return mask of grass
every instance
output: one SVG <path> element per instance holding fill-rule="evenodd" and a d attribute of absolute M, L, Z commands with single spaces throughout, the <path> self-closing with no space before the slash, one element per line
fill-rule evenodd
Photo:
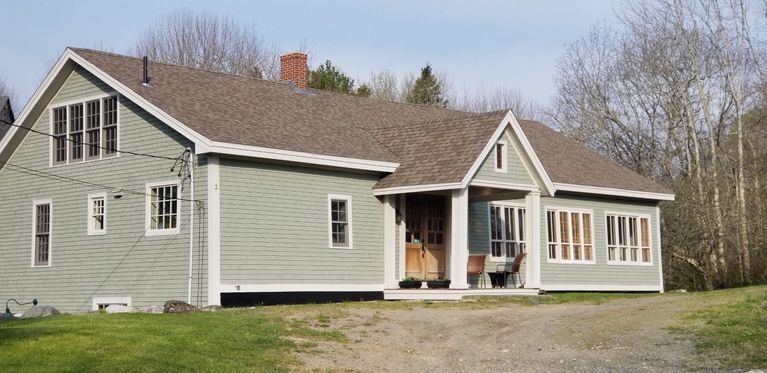
<path fill-rule="evenodd" d="M 310 349 L 315 341 L 330 340 L 343 342 L 344 336 L 338 332 L 313 329 L 304 322 L 297 321 L 289 322 L 282 318 L 256 309 L 238 309 L 212 313 L 200 313 L 180 315 L 160 314 L 98 314 L 53 316 L 41 319 L 21 320 L 0 323 L 0 366 L 9 371 L 226 371 L 287 371 L 296 361 L 291 352 Z"/>
<path fill-rule="evenodd" d="M 767 286 L 757 286 L 741 289 L 732 289 L 700 294 L 707 295 L 736 296 L 740 291 L 741 296 L 731 302 L 707 307 L 696 311 L 685 313 L 680 322 L 680 326 L 672 328 L 673 331 L 694 336 L 696 350 L 721 364 L 723 368 L 756 369 L 767 367 Z"/>

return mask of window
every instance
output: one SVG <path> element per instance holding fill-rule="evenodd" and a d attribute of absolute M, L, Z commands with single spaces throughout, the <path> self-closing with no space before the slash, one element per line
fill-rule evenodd
<path fill-rule="evenodd" d="M 496 143 L 495 154 L 495 172 L 506 172 L 507 155 L 506 142 L 500 141 Z"/>
<path fill-rule="evenodd" d="M 119 119 L 118 98 L 114 96 L 102 98 L 60 106 L 52 109 L 51 120 L 52 131 L 51 160 L 53 165 L 77 163 L 87 160 L 101 159 L 116 156 L 119 143 L 119 132 L 118 125 Z"/>
<path fill-rule="evenodd" d="M 490 204 L 490 228 L 491 258 L 504 260 L 514 258 L 517 254 L 526 252 L 525 237 L 525 209 L 520 207 L 497 204 Z"/>
<path fill-rule="evenodd" d="M 608 259 L 608 263 L 617 264 L 651 264 L 650 233 L 649 217 L 627 214 L 606 213 L 606 220 L 607 241 Z"/>
<path fill-rule="evenodd" d="M 179 232 L 179 212 L 178 189 L 178 182 L 174 182 L 151 184 L 147 185 L 147 235 L 175 234 Z"/>
<path fill-rule="evenodd" d="M 351 209 L 351 196 L 328 195 L 329 211 L 329 243 L 331 248 L 352 248 Z"/>
<path fill-rule="evenodd" d="M 102 193 L 100 194 L 89 195 L 88 200 L 88 223 L 87 225 L 88 235 L 106 234 L 106 195 Z"/>
<path fill-rule="evenodd" d="M 32 266 L 37 267 L 50 266 L 51 242 L 51 200 L 37 201 L 33 203 L 33 233 L 34 231 L 33 243 Z"/>
<path fill-rule="evenodd" d="M 592 215 L 591 211 L 579 210 L 557 209 L 550 209 L 546 211 L 547 237 L 547 249 L 549 262 L 579 263 L 594 263 L 593 237 L 592 222 Z"/>

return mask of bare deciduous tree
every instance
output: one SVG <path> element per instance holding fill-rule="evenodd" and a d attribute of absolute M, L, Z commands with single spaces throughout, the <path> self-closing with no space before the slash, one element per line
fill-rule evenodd
<path fill-rule="evenodd" d="M 545 111 L 543 107 L 535 101 L 527 96 L 520 89 L 508 88 L 502 87 L 491 91 L 479 89 L 475 90 L 467 86 L 460 97 L 453 96 L 450 100 L 453 104 L 453 107 L 462 110 L 476 112 L 486 112 L 505 109 L 510 109 L 518 119 L 546 120 Z"/>
<path fill-rule="evenodd" d="M 133 53 L 138 56 L 148 56 L 151 60 L 234 74 L 272 79 L 279 77 L 279 62 L 278 53 L 266 44 L 253 27 L 244 27 L 236 23 L 232 19 L 207 13 L 194 13 L 189 10 L 181 10 L 163 17 L 162 21 L 146 30 L 137 44 Z"/>

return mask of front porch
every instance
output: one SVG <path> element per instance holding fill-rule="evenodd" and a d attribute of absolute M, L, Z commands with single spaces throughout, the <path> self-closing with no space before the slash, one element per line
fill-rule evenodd
<path fill-rule="evenodd" d="M 540 229 L 540 192 L 536 186 L 508 185 L 480 185 L 472 184 L 466 188 L 396 194 L 384 196 L 386 234 L 384 299 L 399 300 L 460 300 L 467 296 L 537 295 L 539 291 Z M 486 201 L 514 201 L 514 208 L 510 210 L 517 220 L 512 228 L 517 230 L 516 242 L 497 242 L 490 232 L 490 213 Z M 518 253 L 527 254 L 523 261 L 516 285 L 524 284 L 524 288 L 511 287 L 511 280 L 508 288 L 492 288 L 488 274 L 495 271 L 496 266 L 510 265 Z M 400 289 L 397 282 L 404 277 L 411 277 L 423 280 L 450 279 L 449 289 Z M 468 276 L 469 255 L 486 255 L 486 281 L 480 281 L 479 276 Z"/>

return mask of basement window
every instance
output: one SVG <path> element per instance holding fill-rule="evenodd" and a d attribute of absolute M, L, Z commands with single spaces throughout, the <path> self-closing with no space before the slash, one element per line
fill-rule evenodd
<path fill-rule="evenodd" d="M 106 310 L 107 307 L 114 305 L 120 305 L 130 307 L 132 304 L 132 297 L 94 297 L 92 300 L 92 311 Z"/>

